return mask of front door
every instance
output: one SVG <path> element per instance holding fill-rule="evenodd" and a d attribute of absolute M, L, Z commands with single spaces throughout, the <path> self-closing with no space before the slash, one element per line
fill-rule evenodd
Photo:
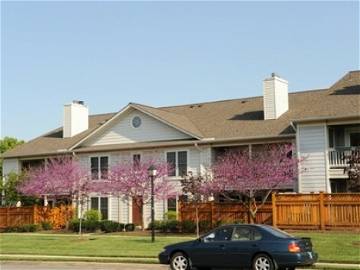
<path fill-rule="evenodd" d="M 144 225 L 143 224 L 142 221 L 142 209 L 143 211 L 142 199 L 141 197 L 137 197 L 132 199 L 132 221 L 135 225 L 140 226 Z"/>

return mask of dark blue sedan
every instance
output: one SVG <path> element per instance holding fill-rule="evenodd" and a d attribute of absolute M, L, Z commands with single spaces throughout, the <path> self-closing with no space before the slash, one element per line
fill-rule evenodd
<path fill-rule="evenodd" d="M 264 225 L 226 225 L 213 230 L 200 238 L 193 241 L 184 242 L 166 246 L 159 256 L 160 263 L 165 264 L 170 264 L 171 270 L 188 270 L 195 266 L 198 269 L 225 268 L 249 268 L 257 270 L 293 269 L 297 266 L 306 266 L 314 264 L 317 260 L 317 255 L 312 249 L 312 244 L 310 238 L 297 238 L 280 230 L 270 226 Z"/>

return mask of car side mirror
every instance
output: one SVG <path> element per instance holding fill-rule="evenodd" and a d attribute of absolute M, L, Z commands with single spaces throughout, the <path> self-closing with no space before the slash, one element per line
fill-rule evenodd
<path fill-rule="evenodd" d="M 211 242 L 215 240 L 215 233 L 211 233 L 209 234 L 203 238 L 203 242 Z"/>

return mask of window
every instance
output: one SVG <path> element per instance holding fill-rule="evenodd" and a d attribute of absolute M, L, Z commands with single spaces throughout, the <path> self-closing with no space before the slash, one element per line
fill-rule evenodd
<path fill-rule="evenodd" d="M 183 176 L 187 174 L 187 153 L 186 151 L 182 151 L 177 153 L 178 155 L 178 174 L 179 176 Z"/>
<path fill-rule="evenodd" d="M 141 155 L 139 154 L 134 154 L 133 157 L 133 166 L 135 167 L 139 165 L 141 161 Z"/>
<path fill-rule="evenodd" d="M 100 157 L 91 157 L 91 162 L 90 160 L 91 166 L 91 179 L 94 180 L 103 179 L 107 179 L 108 177 L 108 158 L 107 156 L 104 156 Z"/>
<path fill-rule="evenodd" d="M 229 241 L 231 238 L 233 230 L 233 227 L 229 227 L 231 226 L 227 227 L 222 227 L 219 229 L 215 231 L 215 241 Z"/>
<path fill-rule="evenodd" d="M 92 209 L 100 211 L 102 219 L 104 220 L 108 219 L 108 198 L 106 197 L 91 197 L 90 202 L 91 206 L 91 210 Z"/>
<path fill-rule="evenodd" d="M 360 146 L 360 133 L 350 133 L 350 146 Z"/>
<path fill-rule="evenodd" d="M 261 234 L 257 231 L 247 227 L 236 227 L 232 236 L 231 240 L 234 241 L 243 241 L 260 240 L 261 238 Z"/>
<path fill-rule="evenodd" d="M 175 211 L 175 213 L 177 209 L 176 204 L 177 206 L 176 199 L 177 198 L 169 198 L 167 201 L 167 211 Z"/>
<path fill-rule="evenodd" d="M 169 176 L 183 176 L 187 174 L 187 159 L 188 159 L 187 155 L 187 151 L 179 151 L 175 152 L 168 152 L 166 153 L 166 157 L 167 163 L 169 163 L 171 167 L 172 171 L 169 174 Z"/>
<path fill-rule="evenodd" d="M 346 179 L 330 179 L 331 188 L 331 192 L 334 193 L 346 193 L 347 191 L 347 184 Z"/>
<path fill-rule="evenodd" d="M 135 128 L 141 127 L 140 126 L 142 122 L 141 118 L 139 116 L 135 116 L 132 120 L 132 126 Z"/>
<path fill-rule="evenodd" d="M 290 234 L 286 233 L 286 232 L 276 228 L 266 225 L 261 228 L 265 229 L 268 232 L 275 236 L 279 238 L 294 238 L 294 236 Z"/>
<path fill-rule="evenodd" d="M 167 163 L 170 164 L 171 168 L 170 168 L 171 170 L 168 175 L 171 176 L 176 176 L 176 152 L 168 152 L 167 155 Z"/>

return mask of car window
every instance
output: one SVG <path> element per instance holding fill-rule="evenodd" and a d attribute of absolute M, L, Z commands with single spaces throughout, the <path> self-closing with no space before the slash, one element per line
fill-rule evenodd
<path fill-rule="evenodd" d="M 263 230 L 264 229 L 273 235 L 280 238 L 294 238 L 294 236 L 283 231 L 279 229 L 275 228 L 271 226 L 263 226 Z"/>
<path fill-rule="evenodd" d="M 233 231 L 233 227 L 228 226 L 226 227 L 222 227 L 215 231 L 215 241 L 227 241 L 231 240 L 231 238 Z"/>
<path fill-rule="evenodd" d="M 231 239 L 233 241 L 244 241 L 259 240 L 261 239 L 261 235 L 258 231 L 248 227 L 241 227 L 241 226 L 235 228 Z"/>

